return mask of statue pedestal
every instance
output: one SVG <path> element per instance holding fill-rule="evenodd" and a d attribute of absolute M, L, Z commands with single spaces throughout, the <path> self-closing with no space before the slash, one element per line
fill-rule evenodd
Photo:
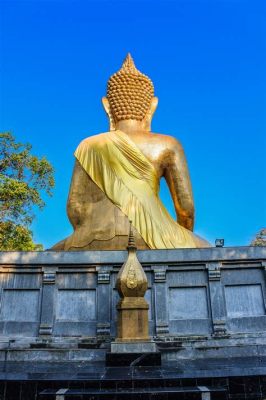
<path fill-rule="evenodd" d="M 144 380 L 152 380 L 155 386 L 162 387 L 162 373 L 166 392 L 171 394 L 173 382 L 178 380 L 181 386 L 187 386 L 190 378 L 200 386 L 206 385 L 206 379 L 229 388 L 229 393 L 240 399 L 250 394 L 249 387 L 262 387 L 266 374 L 266 247 L 244 247 L 138 251 L 138 258 L 142 265 L 149 283 L 145 298 L 149 305 L 149 336 L 154 339 L 159 352 L 155 351 L 153 340 L 126 341 L 111 339 L 117 336 L 117 305 L 120 299 L 115 289 L 118 267 L 124 263 L 127 253 L 119 251 L 49 252 L 0 252 L 0 297 L 1 303 L 0 340 L 0 379 L 6 394 L 3 400 L 22 397 L 31 400 L 37 399 L 40 386 L 44 389 L 51 389 L 56 381 L 62 384 L 61 388 L 77 386 L 77 381 L 84 381 L 88 387 L 108 388 L 116 379 L 118 389 L 143 387 Z M 162 367 L 145 368 L 157 362 L 161 356 Z M 236 377 L 243 384 L 237 386 L 238 393 L 234 394 Z M 33 372 L 36 385 L 32 385 Z M 122 308 L 121 313 L 131 312 Z M 112 369 L 112 365 L 122 367 Z M 141 365 L 142 369 L 134 368 Z M 266 397 L 265 389 L 262 396 Z"/>

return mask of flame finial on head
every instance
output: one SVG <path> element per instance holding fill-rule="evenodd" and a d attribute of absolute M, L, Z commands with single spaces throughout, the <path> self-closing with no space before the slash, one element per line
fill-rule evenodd
<path fill-rule="evenodd" d="M 136 74 L 141 74 L 140 71 L 138 71 L 136 67 L 133 59 L 130 53 L 128 53 L 123 63 L 120 71 L 122 70 L 124 72 Z"/>

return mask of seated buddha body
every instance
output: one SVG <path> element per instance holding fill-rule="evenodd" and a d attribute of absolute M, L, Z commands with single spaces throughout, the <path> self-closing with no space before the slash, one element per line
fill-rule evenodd
<path fill-rule="evenodd" d="M 73 234 L 55 245 L 53 250 L 118 250 L 125 249 L 128 241 L 129 221 L 132 221 L 137 247 L 141 249 L 182 248 L 205 247 L 210 246 L 207 242 L 193 233 L 194 217 L 194 207 L 191 187 L 186 160 L 181 144 L 173 137 L 151 132 L 151 120 L 158 103 L 151 80 L 146 76 L 137 70 L 130 55 L 128 55 L 121 69 L 108 80 L 107 96 L 102 99 L 104 107 L 110 121 L 110 131 L 82 140 L 75 153 L 76 160 L 67 205 L 68 216 L 74 229 Z M 163 176 L 168 184 L 176 212 L 177 222 L 173 220 L 163 205 L 158 194 L 160 180 Z"/>

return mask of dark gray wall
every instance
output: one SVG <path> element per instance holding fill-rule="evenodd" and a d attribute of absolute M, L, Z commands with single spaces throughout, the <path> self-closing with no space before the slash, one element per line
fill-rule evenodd
<path fill-rule="evenodd" d="M 155 250 L 138 252 L 138 257 L 146 272 L 149 283 L 149 288 L 146 294 L 146 298 L 150 305 L 149 315 L 151 336 L 187 336 L 191 335 L 218 336 L 241 333 L 254 332 L 258 333 L 266 331 L 266 292 L 265 283 L 266 249 L 257 247 L 239 247 L 237 248 L 219 248 L 184 250 Z M 115 336 L 116 318 L 116 306 L 119 296 L 114 288 L 117 274 L 127 255 L 125 251 L 89 252 L 12 252 L 0 253 L 0 333 L 3 337 L 74 336 Z"/>

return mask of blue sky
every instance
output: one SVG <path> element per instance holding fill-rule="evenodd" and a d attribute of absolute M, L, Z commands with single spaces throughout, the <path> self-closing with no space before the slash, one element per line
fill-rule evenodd
<path fill-rule="evenodd" d="M 159 103 L 153 122 L 153 131 L 173 135 L 181 141 L 187 156 L 193 188 L 196 211 L 195 231 L 213 242 L 215 238 L 224 238 L 227 246 L 248 244 L 257 231 L 266 225 L 266 194 L 265 131 L 266 55 L 265 2 L 253 0 L 115 1 L 52 1 L 1 1 L 1 89 L 0 130 L 12 130 L 18 140 L 31 143 L 36 154 L 45 155 L 56 169 L 56 186 L 53 198 L 47 200 L 46 208 L 37 214 L 33 225 L 34 239 L 48 247 L 72 232 L 65 209 L 74 160 L 72 154 L 82 138 L 108 130 L 108 122 L 101 105 L 101 97 L 105 94 L 107 81 L 110 75 L 119 69 L 128 51 L 132 54 L 137 67 L 153 79 Z M 162 183 L 161 196 L 168 209 L 173 213 L 173 207 L 164 183 Z"/>

